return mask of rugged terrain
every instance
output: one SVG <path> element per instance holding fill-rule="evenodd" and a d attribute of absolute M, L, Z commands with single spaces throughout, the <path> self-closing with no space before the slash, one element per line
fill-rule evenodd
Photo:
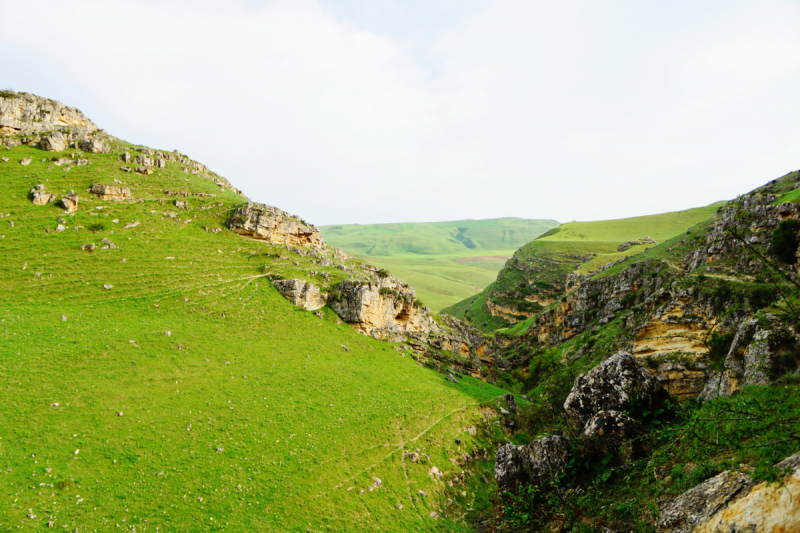
<path fill-rule="evenodd" d="M 800 474 L 796 453 L 800 447 L 798 402 L 800 395 L 800 334 L 798 330 L 800 235 L 800 171 L 792 172 L 719 207 L 707 219 L 649 249 L 591 272 L 574 271 L 567 274 L 562 292 L 515 326 L 495 331 L 495 356 L 501 369 L 499 384 L 531 397 L 536 415 L 522 425 L 529 434 L 555 433 L 560 440 L 535 440 L 525 447 L 506 447 L 497 454 L 496 476 L 500 489 L 528 495 L 522 499 L 506 498 L 501 506 L 504 527 L 547 527 L 563 517 L 570 530 L 592 530 L 597 527 L 666 533 L 710 531 L 789 531 L 797 527 L 798 503 L 787 497 Z M 565 471 L 563 476 L 551 476 L 553 469 Z M 774 488 L 763 481 L 779 482 Z"/>
<path fill-rule="evenodd" d="M 568 275 L 573 272 L 586 273 L 635 255 L 685 231 L 692 226 L 708 218 L 721 204 L 683 211 L 623 219 L 589 222 L 570 222 L 554 228 L 518 249 L 504 266 L 494 281 L 481 292 L 443 310 L 459 318 L 467 317 L 477 327 L 485 331 L 491 331 L 517 323 L 532 316 L 562 296 L 566 288 Z"/>

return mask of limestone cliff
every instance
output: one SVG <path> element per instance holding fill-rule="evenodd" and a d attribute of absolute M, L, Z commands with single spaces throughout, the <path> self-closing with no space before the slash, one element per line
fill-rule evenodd
<path fill-rule="evenodd" d="M 79 138 L 84 138 L 88 135 L 98 130 L 97 126 L 80 111 L 63 103 L 26 93 L 15 93 L 11 91 L 2 91 L 0 95 L 0 136 L 14 136 L 18 135 L 27 136 L 56 131 L 67 131 Z"/>
<path fill-rule="evenodd" d="M 592 353 L 594 334 L 612 323 L 616 323 L 618 344 L 646 363 L 672 395 L 685 399 L 700 395 L 729 394 L 746 384 L 767 383 L 775 372 L 792 371 L 800 362 L 790 354 L 800 346 L 797 328 L 777 323 L 766 309 L 783 298 L 777 284 L 798 279 L 797 263 L 787 264 L 774 260 L 771 248 L 773 231 L 783 220 L 800 218 L 800 207 L 795 203 L 778 201 L 779 196 L 797 189 L 800 173 L 792 173 L 750 194 L 728 203 L 704 226 L 657 248 L 660 259 L 634 256 L 625 263 L 607 266 L 587 275 L 572 274 L 567 277 L 565 296 L 558 302 L 534 316 L 525 334 L 519 337 L 498 332 L 497 339 L 509 358 L 525 346 L 557 346 L 579 336 L 588 340 L 572 358 Z M 712 372 L 710 368 L 721 364 L 726 370 Z"/>
<path fill-rule="evenodd" d="M 325 247 L 325 242 L 316 227 L 275 207 L 251 202 L 236 209 L 227 222 L 228 228 L 239 234 L 273 243 L 289 244 L 294 246 L 311 247 Z"/>

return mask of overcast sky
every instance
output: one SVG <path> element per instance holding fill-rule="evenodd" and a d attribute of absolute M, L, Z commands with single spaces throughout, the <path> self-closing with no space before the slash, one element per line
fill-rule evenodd
<path fill-rule="evenodd" d="M 179 149 L 232 181 L 252 199 L 280 207 L 318 224 L 430 221 L 511 216 L 565 221 L 608 219 L 684 209 L 734 197 L 800 166 L 800 1 L 747 1 L 391 0 L 159 0 L 37 1 L 0 0 L 0 86 L 57 99 L 78 108 L 113 135 L 160 149 Z"/>

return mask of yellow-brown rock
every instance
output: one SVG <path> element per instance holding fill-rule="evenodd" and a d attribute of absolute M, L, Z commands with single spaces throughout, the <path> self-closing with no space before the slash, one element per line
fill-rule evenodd
<path fill-rule="evenodd" d="M 227 223 L 228 228 L 241 235 L 246 236 L 276 244 L 287 244 L 295 246 L 321 248 L 325 246 L 325 242 L 316 227 L 275 207 L 251 202 L 237 209 Z"/>
<path fill-rule="evenodd" d="M 112 200 L 116 201 L 133 199 L 129 187 L 116 186 L 99 184 L 93 184 L 91 188 L 91 193 L 97 195 L 102 200 Z"/>

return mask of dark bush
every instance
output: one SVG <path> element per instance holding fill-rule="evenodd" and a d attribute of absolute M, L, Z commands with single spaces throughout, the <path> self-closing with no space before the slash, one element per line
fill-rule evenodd
<path fill-rule="evenodd" d="M 773 232 L 772 237 L 772 253 L 781 261 L 788 264 L 794 264 L 797 260 L 796 254 L 798 247 L 798 232 L 800 232 L 800 220 L 792 219 L 788 219 L 782 221 Z"/>

